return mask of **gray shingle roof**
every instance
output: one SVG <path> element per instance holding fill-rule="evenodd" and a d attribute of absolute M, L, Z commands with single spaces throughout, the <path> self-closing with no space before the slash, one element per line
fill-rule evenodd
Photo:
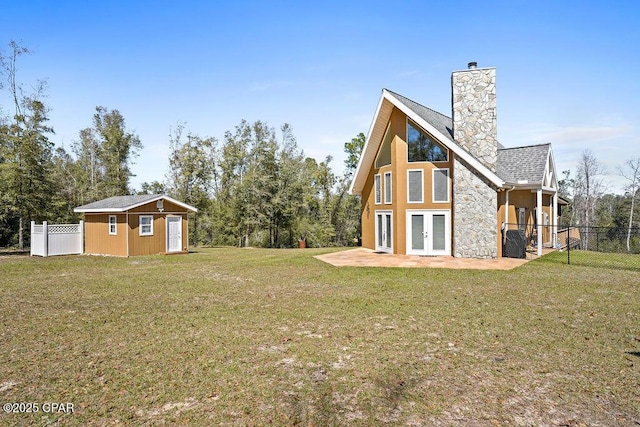
<path fill-rule="evenodd" d="M 499 149 L 497 155 L 497 173 L 499 177 L 508 182 L 513 183 L 517 183 L 520 181 L 526 181 L 530 184 L 542 184 L 544 179 L 544 174 L 547 164 L 551 144 L 547 144 Z"/>
<path fill-rule="evenodd" d="M 544 174 L 546 167 L 550 144 L 545 144 L 511 148 L 506 148 L 498 142 L 498 147 L 496 171 L 497 175 L 506 182 L 515 183 L 519 181 L 526 181 L 530 184 L 539 184 L 543 182 Z M 453 126 L 452 119 L 425 106 L 387 89 L 397 99 L 453 142 L 457 143 L 453 138 Z"/>
<path fill-rule="evenodd" d="M 452 119 L 447 116 L 413 101 L 405 97 L 387 89 L 390 93 L 419 116 L 437 129 L 441 133 L 452 141 L 454 141 L 453 134 Z"/>
<path fill-rule="evenodd" d="M 162 195 L 156 194 L 154 195 L 134 195 L 116 196 L 94 202 L 75 208 L 79 210 L 90 209 L 125 209 L 131 206 L 146 202 L 147 201 L 156 199 Z"/>

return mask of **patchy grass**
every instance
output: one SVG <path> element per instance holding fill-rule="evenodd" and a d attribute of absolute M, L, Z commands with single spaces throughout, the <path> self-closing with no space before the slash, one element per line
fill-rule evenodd
<path fill-rule="evenodd" d="M 212 425 L 517 425 L 623 426 L 640 424 L 640 272 L 560 265 L 543 258 L 511 271 L 368 268 L 335 268 L 311 257 L 330 250 L 276 250 L 215 248 L 183 256 L 124 258 L 88 257 L 0 258 L 0 402 L 71 402 L 75 413 L 0 414 L 0 425 L 146 425 L 167 424 Z"/>

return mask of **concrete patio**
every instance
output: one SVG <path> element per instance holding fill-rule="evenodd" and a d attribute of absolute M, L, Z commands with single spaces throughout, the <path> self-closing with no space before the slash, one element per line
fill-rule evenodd
<path fill-rule="evenodd" d="M 501 258 L 497 259 L 479 259 L 457 258 L 450 256 L 428 257 L 391 254 L 376 252 L 370 249 L 362 248 L 358 248 L 348 250 L 315 256 L 317 259 L 338 267 L 348 266 L 359 267 L 383 267 L 434 268 L 465 269 L 500 270 L 509 270 L 521 266 L 530 260 L 528 259 Z"/>

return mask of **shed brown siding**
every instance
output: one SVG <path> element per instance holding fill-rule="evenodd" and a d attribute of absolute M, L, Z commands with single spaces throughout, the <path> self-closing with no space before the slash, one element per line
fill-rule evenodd
<path fill-rule="evenodd" d="M 124 213 L 85 213 L 85 253 L 89 254 L 123 256 L 150 255 L 167 253 L 167 216 L 177 216 L 181 218 L 182 232 L 182 251 L 186 252 L 188 247 L 188 228 L 187 209 L 164 199 L 163 206 L 163 212 L 159 212 L 155 201 L 139 206 Z M 153 215 L 153 235 L 147 236 L 141 236 L 139 227 L 140 215 Z M 117 235 L 109 235 L 109 228 L 108 221 L 110 215 L 115 215 L 117 219 Z"/>
<path fill-rule="evenodd" d="M 140 236 L 139 223 L 140 215 L 146 215 L 144 214 L 151 211 L 140 211 L 140 213 L 129 213 L 129 256 L 161 254 L 166 253 L 167 247 L 167 229 L 166 214 L 153 213 L 153 235 L 149 236 Z M 182 227 L 182 250 L 186 252 L 188 239 L 187 218 L 187 213 L 182 214 L 174 214 L 169 216 L 180 216 Z"/>
<path fill-rule="evenodd" d="M 129 210 L 129 213 L 151 213 L 158 214 L 159 212 L 155 202 L 150 202 L 145 204 Z M 186 214 L 188 211 L 184 208 L 177 205 L 166 200 L 163 200 L 163 210 L 162 214 L 182 213 Z"/>
<path fill-rule="evenodd" d="M 166 251 L 166 227 L 164 215 L 153 214 L 153 235 L 147 236 L 140 236 L 139 219 L 141 214 L 129 213 L 129 256 L 158 254 Z"/>
<path fill-rule="evenodd" d="M 180 216 L 182 227 L 182 250 L 186 251 L 188 246 L 187 209 L 170 202 L 164 199 L 163 206 L 163 212 L 160 213 L 155 202 L 148 203 L 130 210 L 129 215 L 129 256 L 157 254 L 166 253 L 167 247 L 167 228 L 166 216 Z M 139 216 L 146 214 L 154 214 L 154 232 L 153 236 L 140 236 L 139 229 Z"/>
<path fill-rule="evenodd" d="M 99 214 L 85 213 L 85 253 L 101 255 L 126 256 L 126 237 L 127 233 L 126 214 Z M 109 215 L 115 215 L 117 219 L 117 226 L 116 224 L 117 235 L 109 235 Z"/>

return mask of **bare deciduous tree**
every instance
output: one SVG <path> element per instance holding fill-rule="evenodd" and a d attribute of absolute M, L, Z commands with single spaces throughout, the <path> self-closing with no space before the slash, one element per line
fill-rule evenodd
<path fill-rule="evenodd" d="M 638 194 L 638 189 L 640 185 L 640 156 L 639 158 L 627 160 L 625 163 L 626 168 L 620 168 L 620 174 L 630 182 L 626 188 L 630 195 L 631 201 L 627 233 L 626 246 L 627 253 L 630 251 L 630 243 L 633 224 L 633 220 L 635 205 L 635 200 Z"/>
<path fill-rule="evenodd" d="M 588 250 L 588 242 L 589 228 L 595 221 L 595 212 L 598 200 L 605 191 L 607 187 L 601 177 L 605 170 L 602 165 L 590 150 L 585 150 L 582 155 L 578 164 L 575 185 L 575 196 L 574 205 L 580 224 L 586 228 L 584 235 L 583 248 Z"/>

